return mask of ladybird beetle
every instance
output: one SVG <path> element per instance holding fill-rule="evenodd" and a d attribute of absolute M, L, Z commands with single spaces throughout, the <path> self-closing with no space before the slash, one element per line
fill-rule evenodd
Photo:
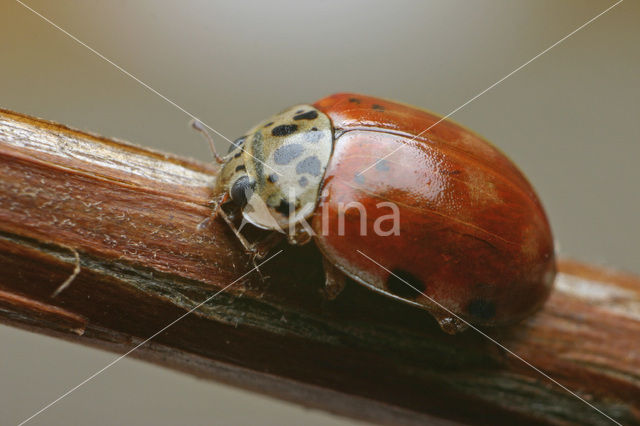
<path fill-rule="evenodd" d="M 396 300 L 425 309 L 434 316 L 444 331 L 453 333 L 464 330 L 468 324 L 490 326 L 514 323 L 540 308 L 551 292 L 556 270 L 553 241 L 546 214 L 530 183 L 508 158 L 484 139 L 455 123 L 418 108 L 378 98 L 355 94 L 334 94 L 311 104 L 295 105 L 263 121 L 234 142 L 226 156 L 216 158 L 224 165 L 216 178 L 213 203 L 215 212 L 225 219 L 249 253 L 262 257 L 273 244 L 250 244 L 231 220 L 233 212 L 240 212 L 244 221 L 264 230 L 285 231 L 291 244 L 304 244 L 313 239 L 323 255 L 327 298 L 337 297 L 348 277 L 372 290 Z M 392 211 L 398 216 L 392 228 L 371 232 Z M 380 210 L 381 203 L 395 208 Z"/>

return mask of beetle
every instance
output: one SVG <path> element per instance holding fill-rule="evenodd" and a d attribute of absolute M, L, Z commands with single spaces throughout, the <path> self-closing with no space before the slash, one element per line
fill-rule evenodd
<path fill-rule="evenodd" d="M 422 109 L 374 97 L 350 93 L 337 93 L 310 104 L 294 105 L 256 125 L 234 142 L 226 156 L 215 155 L 222 166 L 214 184 L 214 215 L 221 215 L 253 258 L 262 258 L 279 238 L 271 238 L 269 243 L 250 243 L 233 223 L 233 212 L 240 212 L 244 221 L 280 236 L 283 230 L 291 244 L 300 245 L 313 240 L 323 254 L 327 298 L 337 297 L 348 278 L 392 299 L 424 309 L 433 315 L 443 330 L 451 334 L 464 330 L 468 325 L 493 326 L 515 323 L 539 309 L 552 290 L 556 269 L 553 241 L 547 216 L 531 184 L 505 155 L 479 136 L 457 124 Z M 382 219 L 381 202 L 393 204 L 399 219 L 393 232 L 361 232 Z M 347 211 L 344 206 L 356 204 L 358 208 Z"/>

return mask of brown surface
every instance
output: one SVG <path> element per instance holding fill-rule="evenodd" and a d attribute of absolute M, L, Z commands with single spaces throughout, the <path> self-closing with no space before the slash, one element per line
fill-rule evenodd
<path fill-rule="evenodd" d="M 78 132 L 6 111 L 0 114 L 0 266 L 0 315 L 4 322 L 119 352 L 127 351 L 250 269 L 231 233 L 217 220 L 201 233 L 195 227 L 209 214 L 206 204 L 212 170 L 200 164 Z M 334 302 L 324 302 L 319 293 L 322 280 L 319 255 L 313 247 L 295 249 L 282 246 L 286 251 L 264 266 L 264 273 L 272 277 L 265 286 L 251 276 L 182 320 L 134 353 L 136 357 L 312 406 L 378 422 L 415 423 L 433 417 L 475 423 L 545 422 L 549 423 L 608 424 L 608 420 L 472 330 L 456 337 L 445 335 L 423 311 L 393 303 L 352 283 Z M 487 330 L 488 334 L 622 423 L 640 423 L 640 354 L 637 343 L 640 330 L 640 280 L 566 261 L 561 264 L 557 287 L 544 309 L 518 326 Z M 74 282 L 55 299 L 49 297 L 73 270 L 73 256 L 68 247 L 79 250 L 83 269 Z"/>

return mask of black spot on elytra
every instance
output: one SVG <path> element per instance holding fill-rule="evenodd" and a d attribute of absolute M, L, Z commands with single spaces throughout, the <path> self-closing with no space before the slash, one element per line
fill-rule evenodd
<path fill-rule="evenodd" d="M 291 134 L 297 131 L 298 127 L 296 124 L 282 124 L 284 125 L 279 125 L 273 128 L 271 132 L 273 136 L 286 136 Z"/>
<path fill-rule="evenodd" d="M 294 120 L 311 120 L 315 119 L 319 116 L 318 115 L 317 111 L 313 110 L 312 110 L 305 113 L 298 114 L 293 117 Z"/>
<path fill-rule="evenodd" d="M 385 172 L 390 170 L 387 160 L 382 159 L 377 162 L 376 161 L 375 168 L 376 170 Z"/>
<path fill-rule="evenodd" d="M 270 122 L 266 124 L 262 127 L 267 128 L 274 124 L 274 122 Z"/>
<path fill-rule="evenodd" d="M 361 103 L 361 100 L 357 98 L 349 98 L 349 102 L 359 104 Z"/>
<path fill-rule="evenodd" d="M 251 196 L 253 192 L 254 184 L 249 177 L 245 175 L 236 180 L 232 186 L 230 191 L 230 195 L 233 201 L 241 207 L 244 207 Z"/>
<path fill-rule="evenodd" d="M 241 147 L 244 143 L 247 137 L 248 136 L 243 136 L 238 138 L 234 141 L 232 143 L 228 150 L 228 154 L 237 148 Z"/>
<path fill-rule="evenodd" d="M 242 155 L 242 151 L 237 152 L 235 155 L 234 153 L 234 158 L 238 158 Z"/>
<path fill-rule="evenodd" d="M 312 126 L 311 131 L 317 131 L 318 130 L 317 127 L 313 127 Z"/>
<path fill-rule="evenodd" d="M 302 176 L 299 180 L 298 182 L 301 187 L 306 187 L 308 183 L 308 179 L 304 176 Z"/>
<path fill-rule="evenodd" d="M 385 110 L 384 106 L 377 104 L 373 104 L 372 107 L 372 109 L 376 110 L 383 111 Z"/>
<path fill-rule="evenodd" d="M 488 300 L 482 299 L 473 299 L 469 304 L 467 309 L 470 314 L 476 318 L 484 320 L 488 320 L 494 317 L 496 313 L 496 308 L 494 303 Z"/>
<path fill-rule="evenodd" d="M 241 171 L 247 170 L 246 169 L 245 165 L 238 165 L 235 169 L 236 172 Z"/>
<path fill-rule="evenodd" d="M 280 199 L 280 204 L 274 210 L 288 217 L 292 213 L 295 211 L 295 204 L 291 203 L 284 199 Z"/>
<path fill-rule="evenodd" d="M 269 182 L 274 183 L 278 181 L 278 176 L 275 174 L 270 174 L 267 178 Z"/>
<path fill-rule="evenodd" d="M 363 175 L 360 173 L 358 173 L 354 175 L 354 179 L 353 180 L 358 184 L 362 185 L 365 183 L 365 179 Z"/>
<path fill-rule="evenodd" d="M 287 165 L 296 158 L 300 156 L 304 151 L 304 147 L 300 144 L 288 144 L 280 147 L 275 151 L 273 155 L 275 163 L 279 165 Z"/>
<path fill-rule="evenodd" d="M 299 174 L 306 173 L 310 174 L 314 176 L 320 176 L 321 163 L 319 159 L 315 156 L 310 156 L 299 162 L 296 166 L 296 172 Z"/>
<path fill-rule="evenodd" d="M 388 279 L 386 285 L 386 289 L 391 293 L 402 298 L 411 300 L 415 299 L 423 293 L 426 288 L 424 283 L 412 274 L 401 269 L 394 269 Z"/>
<path fill-rule="evenodd" d="M 297 110 L 296 113 L 297 114 L 301 113 L 305 110 L 299 109 L 301 110 Z"/>

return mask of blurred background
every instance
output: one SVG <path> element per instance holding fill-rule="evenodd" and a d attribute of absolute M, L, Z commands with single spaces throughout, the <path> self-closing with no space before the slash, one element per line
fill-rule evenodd
<path fill-rule="evenodd" d="M 187 1 L 183 2 L 66 0 L 24 0 L 29 5 L 232 140 L 260 120 L 292 104 L 310 102 L 337 91 L 353 91 L 403 101 L 445 115 L 614 3 L 603 0 L 370 1 Z M 639 184 L 640 180 L 640 2 L 625 1 L 455 114 L 452 118 L 489 139 L 511 157 L 531 180 L 547 209 L 561 255 L 640 274 Z M 0 0 L 0 106 L 109 136 L 207 161 L 211 158 L 201 137 L 187 127 L 189 117 L 12 0 Z M 125 359 L 32 421 L 31 425 L 109 424 L 352 424 L 356 422 Z M 0 424 L 16 424 L 114 359 L 115 355 L 0 326 Z M 227 142 L 217 137 L 219 147 L 226 150 Z"/>

